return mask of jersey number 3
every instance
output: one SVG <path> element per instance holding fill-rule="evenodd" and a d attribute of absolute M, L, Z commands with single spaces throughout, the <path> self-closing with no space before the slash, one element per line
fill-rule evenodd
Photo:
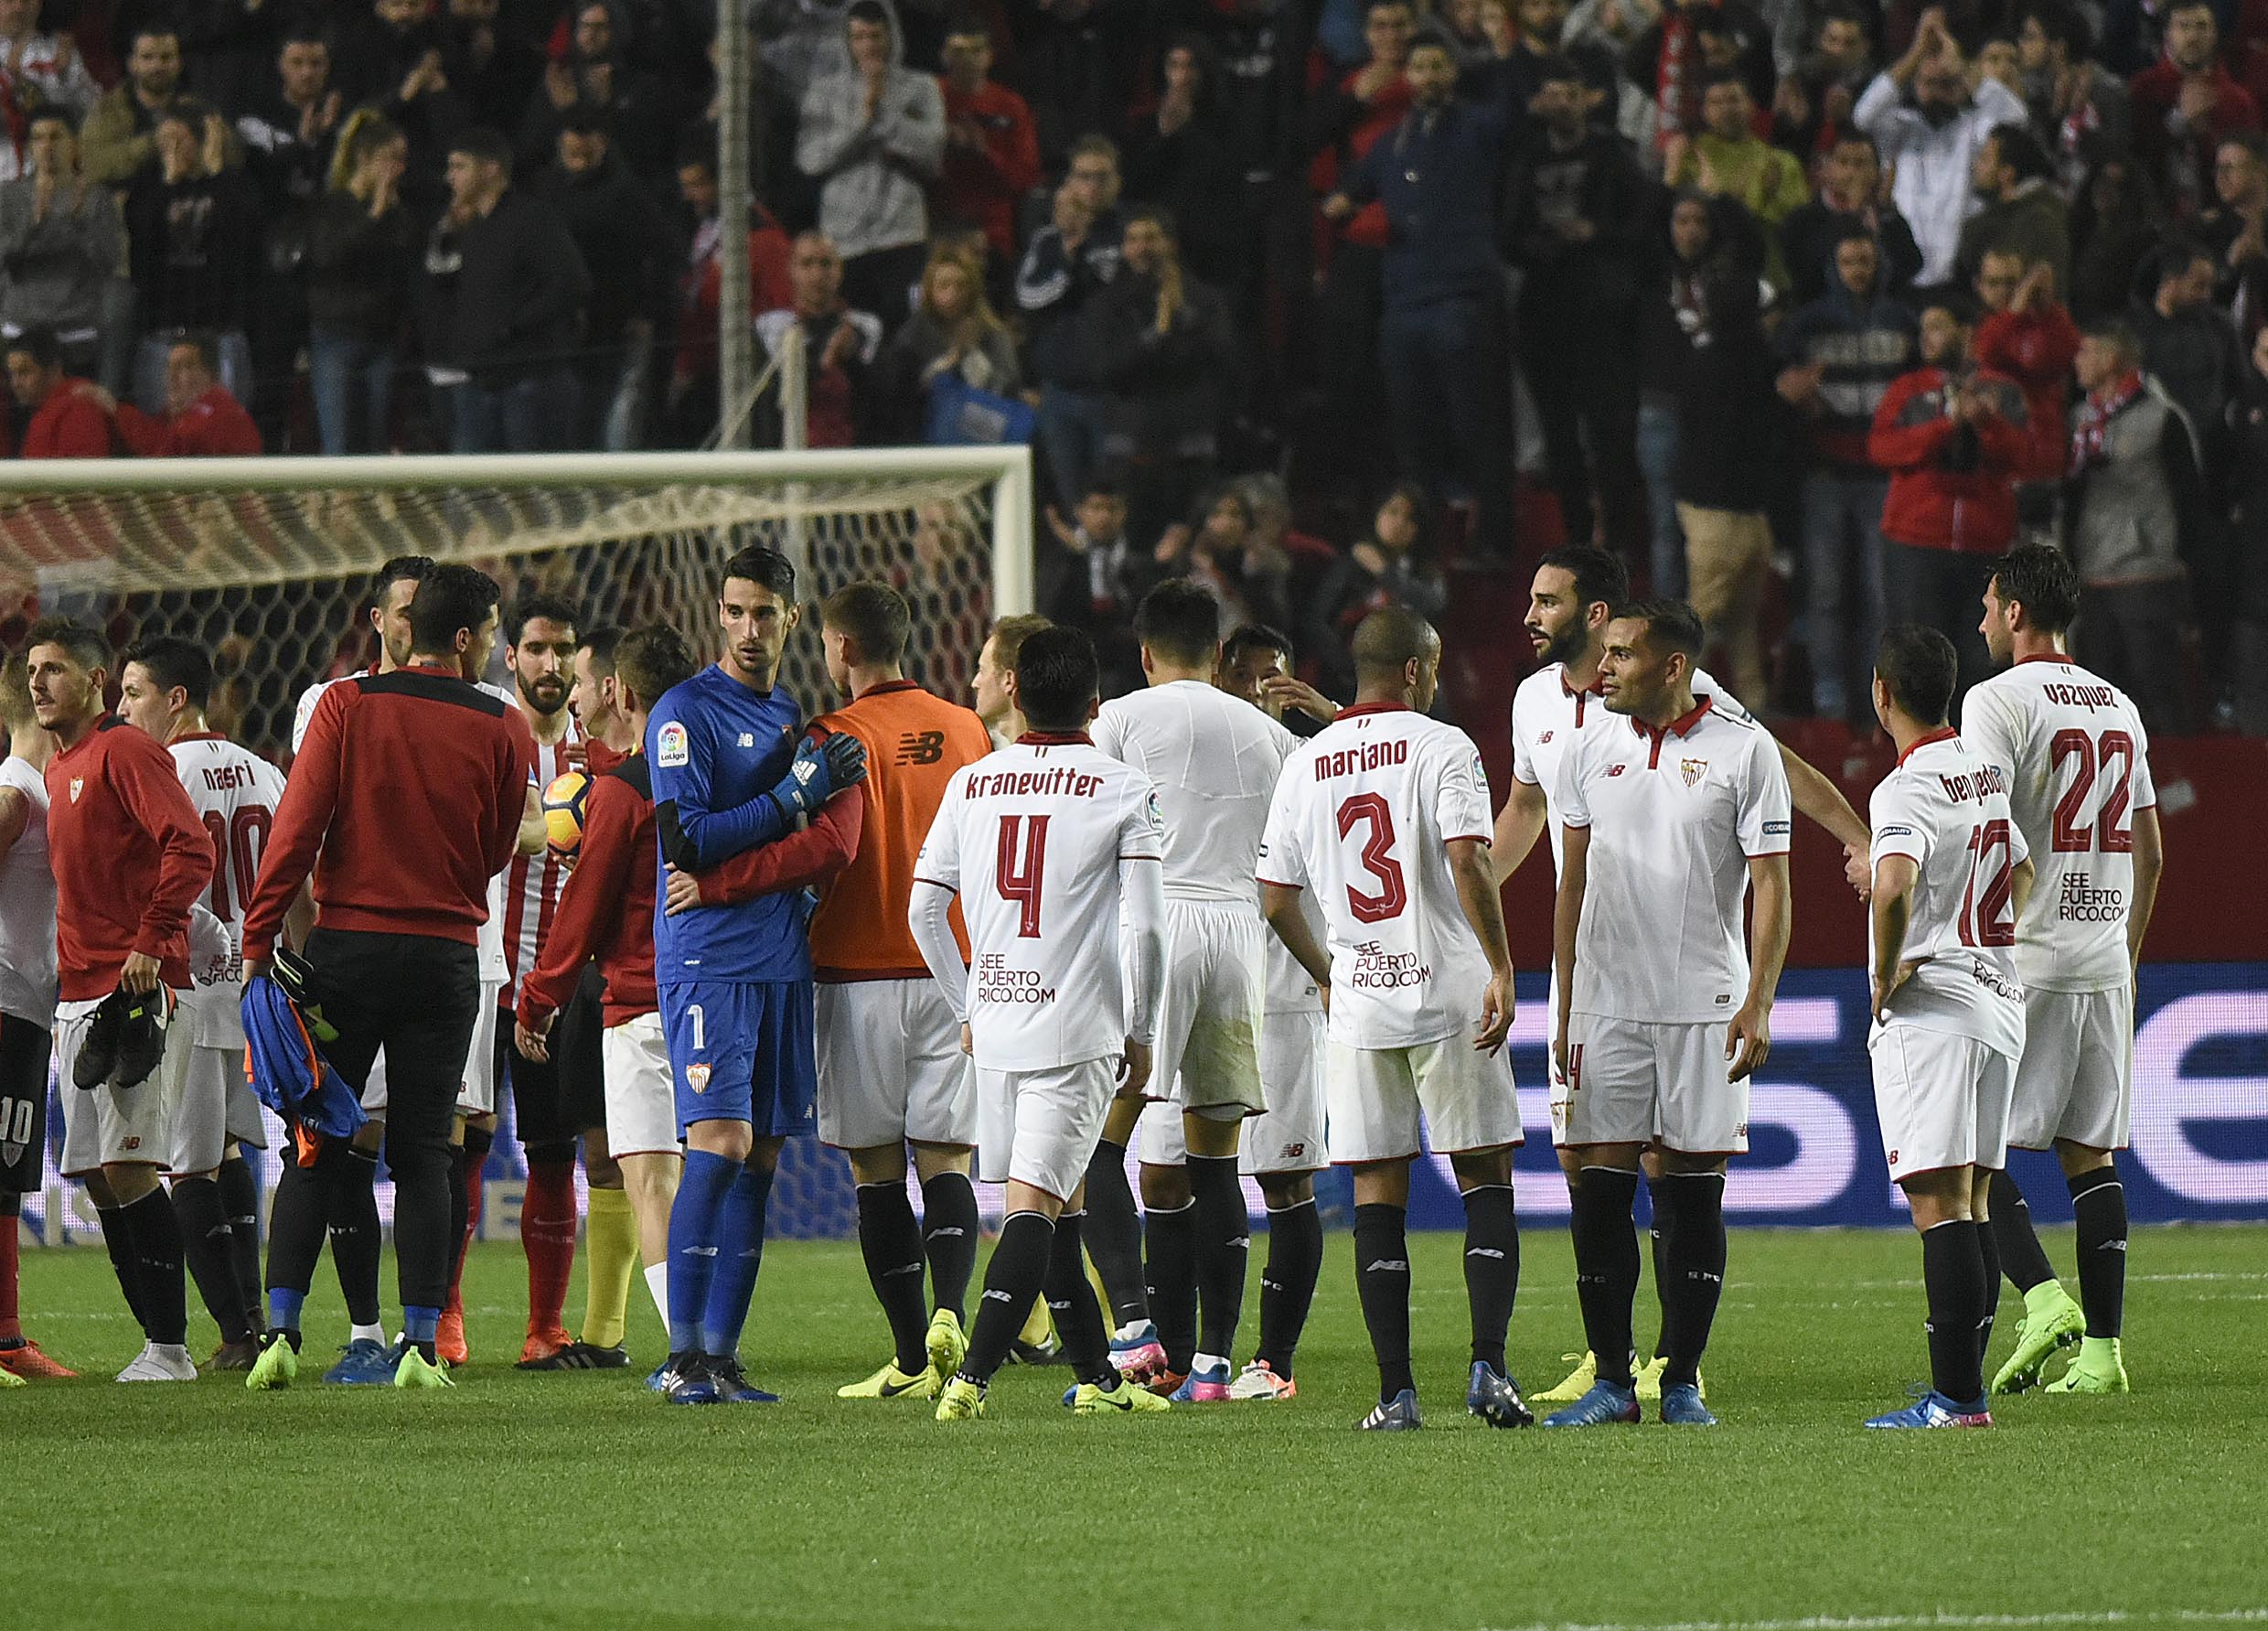
<path fill-rule="evenodd" d="M 1339 837 L 1345 840 L 1358 824 L 1367 826 L 1367 836 L 1360 856 L 1360 864 L 1380 885 L 1378 894 L 1365 894 L 1351 884 L 1347 887 L 1349 904 L 1355 920 L 1370 924 L 1400 917 L 1408 903 L 1405 873 L 1392 851 L 1396 837 L 1390 807 L 1378 793 L 1360 793 L 1348 798 L 1337 808 L 1336 821 Z"/>
<path fill-rule="evenodd" d="M 996 861 L 996 889 L 1000 897 L 1020 907 L 1018 938 L 1040 939 L 1045 845 L 1050 816 L 1001 816 Z"/>

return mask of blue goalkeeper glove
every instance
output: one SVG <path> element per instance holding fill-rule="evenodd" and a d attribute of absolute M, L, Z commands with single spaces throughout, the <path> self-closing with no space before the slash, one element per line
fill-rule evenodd
<path fill-rule="evenodd" d="M 865 746 L 857 737 L 847 733 L 836 733 L 817 743 L 807 741 L 799 749 L 788 774 L 768 794 L 787 817 L 808 816 L 823 805 L 833 794 L 863 780 L 867 772 Z"/>

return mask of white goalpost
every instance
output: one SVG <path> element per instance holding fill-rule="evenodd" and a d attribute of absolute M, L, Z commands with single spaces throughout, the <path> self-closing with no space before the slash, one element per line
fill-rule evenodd
<path fill-rule="evenodd" d="M 478 564 L 500 581 L 508 605 L 526 593 L 561 593 L 583 607 L 590 625 L 670 620 L 706 655 L 715 654 L 714 570 L 734 548 L 759 542 L 794 559 L 807 605 L 853 579 L 881 577 L 906 594 L 915 617 L 910 671 L 942 694 L 965 699 L 977 651 L 993 618 L 1033 608 L 1032 465 L 1028 448 L 1011 446 L 627 454 L 13 462 L 0 467 L 0 619 L 64 610 L 101 628 L 116 645 L 159 631 L 198 639 L 216 657 L 219 724 L 262 751 L 281 751 L 294 698 L 308 681 L 363 666 L 374 653 L 361 610 L 372 572 L 400 553 Z M 785 679 L 809 712 L 829 703 L 816 637 L 793 641 Z"/>

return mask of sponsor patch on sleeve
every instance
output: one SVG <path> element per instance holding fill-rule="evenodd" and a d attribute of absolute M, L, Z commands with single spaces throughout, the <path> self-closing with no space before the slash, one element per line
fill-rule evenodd
<path fill-rule="evenodd" d="M 1884 824 L 1875 829 L 1875 835 L 1878 838 L 1899 836 L 1913 836 L 1916 831 L 1911 825 L 1901 823 Z"/>
<path fill-rule="evenodd" d="M 683 767 L 690 763 L 689 735 L 681 722 L 670 721 L 661 724 L 657 740 L 657 764 L 664 767 Z"/>
<path fill-rule="evenodd" d="M 1762 832 L 1765 837 L 1788 837 L 1792 830 L 1792 822 L 1784 821 L 1770 821 L 1762 823 Z"/>

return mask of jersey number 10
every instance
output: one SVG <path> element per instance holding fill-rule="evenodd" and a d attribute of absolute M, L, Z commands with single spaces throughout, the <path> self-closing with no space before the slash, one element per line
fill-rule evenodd
<path fill-rule="evenodd" d="M 233 926 L 235 919 L 230 892 L 232 880 L 237 906 L 247 902 L 256 881 L 261 856 L 272 821 L 271 811 L 262 805 L 244 805 L 226 820 L 219 810 L 204 811 L 202 819 L 214 844 L 215 861 L 208 904 L 214 916 Z"/>

